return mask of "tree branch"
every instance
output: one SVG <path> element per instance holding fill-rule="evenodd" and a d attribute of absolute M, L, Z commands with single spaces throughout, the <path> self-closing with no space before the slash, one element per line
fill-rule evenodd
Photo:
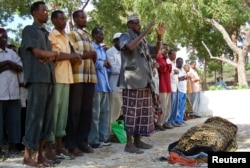
<path fill-rule="evenodd" d="M 84 10 L 88 4 L 90 0 L 85 0 L 87 1 L 83 2 L 84 4 L 82 8 L 82 10 Z"/>
<path fill-rule="evenodd" d="M 211 24 L 222 34 L 224 39 L 229 47 L 238 55 L 243 51 L 235 45 L 232 41 L 230 37 L 224 27 L 220 24 L 214 19 L 204 18 L 202 16 L 198 11 L 196 8 L 194 3 L 192 3 L 190 7 L 191 8 L 191 12 L 198 17 L 206 22 Z"/>
<path fill-rule="evenodd" d="M 240 55 L 241 51 L 241 49 L 236 46 L 232 41 L 230 37 L 224 27 L 217 22 L 216 20 L 207 18 L 206 17 L 205 21 L 213 25 L 216 29 L 220 31 L 223 36 L 224 39 L 230 48 L 238 55 Z"/>
<path fill-rule="evenodd" d="M 202 41 L 203 46 L 205 47 L 211 59 L 219 60 L 220 61 L 225 62 L 235 67 L 237 67 L 237 64 L 234 62 L 224 57 L 224 54 L 223 54 L 219 57 L 215 57 L 213 56 L 208 48 L 204 42 Z"/>

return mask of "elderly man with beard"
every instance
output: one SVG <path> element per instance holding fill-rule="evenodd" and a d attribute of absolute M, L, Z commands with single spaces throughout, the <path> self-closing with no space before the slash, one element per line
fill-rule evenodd
<path fill-rule="evenodd" d="M 122 62 L 121 70 L 118 83 L 119 87 L 123 88 L 123 111 L 125 122 L 125 127 L 127 135 L 127 143 L 124 150 L 129 153 L 133 153 L 140 154 L 144 152 L 139 149 L 148 149 L 152 148 L 152 145 L 144 143 L 141 139 L 141 136 L 147 136 L 154 132 L 154 112 L 152 104 L 152 99 L 153 81 L 152 66 L 150 60 L 151 55 L 155 55 L 149 52 L 150 47 L 146 40 L 145 41 L 145 36 L 150 32 L 155 24 L 155 21 L 151 21 L 147 26 L 144 32 L 140 32 L 141 28 L 141 23 L 139 18 L 137 14 L 133 14 L 128 17 L 127 22 L 128 31 L 122 34 L 120 38 L 120 42 Z M 158 27 L 156 28 L 157 38 L 157 42 L 155 47 L 152 51 L 158 53 L 161 47 L 162 37 L 165 31 L 165 26 L 163 23 L 159 23 Z"/>

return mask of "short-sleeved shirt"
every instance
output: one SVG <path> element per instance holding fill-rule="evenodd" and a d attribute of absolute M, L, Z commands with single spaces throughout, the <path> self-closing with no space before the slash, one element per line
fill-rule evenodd
<path fill-rule="evenodd" d="M 74 83 L 81 83 L 79 82 L 88 83 L 97 83 L 97 79 L 94 62 L 93 59 L 89 59 L 91 58 L 87 59 L 82 59 L 82 64 L 80 65 L 73 65 L 73 73 Z M 71 43 L 76 53 L 80 55 L 83 55 L 84 52 L 94 51 L 90 37 L 87 31 L 74 27 L 73 31 L 71 31 L 68 35 Z"/>
<path fill-rule="evenodd" d="M 178 91 L 179 91 L 183 93 L 187 93 L 187 80 L 181 80 L 183 81 L 178 81 Z M 187 76 L 187 75 L 186 71 L 182 68 L 181 69 L 177 68 L 179 71 L 178 77 L 180 77 Z"/>
<path fill-rule="evenodd" d="M 146 56 L 142 53 L 149 55 L 149 48 L 148 43 L 144 40 L 143 39 L 143 43 L 145 43 L 144 47 L 138 48 L 142 46 L 142 42 L 136 47 L 132 50 L 131 51 L 125 50 L 124 49 L 125 45 L 133 40 L 138 36 L 130 30 L 126 33 L 123 33 L 120 37 L 120 46 L 122 49 L 121 54 L 122 62 L 120 74 L 118 84 L 119 87 L 127 89 L 141 89 L 147 87 L 149 84 L 153 89 L 154 85 L 153 80 L 152 68 L 150 65 L 150 60 L 147 60 Z"/>
<path fill-rule="evenodd" d="M 159 73 L 159 89 L 160 93 L 170 93 L 172 92 L 171 85 L 171 81 L 170 76 L 172 69 L 172 65 L 171 63 L 167 63 L 166 59 L 161 53 L 156 59 L 156 60 L 159 65 L 158 71 Z"/>
<path fill-rule="evenodd" d="M 119 50 L 118 51 L 114 45 L 113 47 L 107 50 L 107 58 L 109 61 L 111 65 L 111 70 L 109 74 L 108 73 L 109 77 L 109 82 L 112 92 L 122 92 L 122 90 L 119 86 L 118 88 L 117 84 L 120 72 L 121 66 L 121 52 Z"/>
<path fill-rule="evenodd" d="M 63 61 L 59 61 L 55 62 L 55 75 L 56 81 L 57 83 L 61 83 L 68 84 L 73 83 L 73 77 L 72 68 L 71 64 L 69 60 L 61 60 Z M 50 31 L 49 38 L 52 48 L 53 51 L 61 52 L 66 53 L 71 53 L 71 51 L 68 37 L 67 36 L 65 33 L 63 34 L 58 31 L 59 30 L 53 29 L 51 33 Z"/>
<path fill-rule="evenodd" d="M 19 92 L 19 84 L 18 77 L 17 73 L 11 70 L 6 70 L 0 73 L 0 100 L 15 100 L 20 99 Z M 12 50 L 7 48 L 4 50 L 0 49 L 0 62 L 2 62 L 8 60 L 13 62 L 21 66 L 22 66 L 22 63 L 20 57 Z"/>
<path fill-rule="evenodd" d="M 190 77 L 191 84 L 192 92 L 193 93 L 199 92 L 201 89 L 200 85 L 200 81 L 193 82 L 196 80 L 200 80 L 200 78 L 198 74 L 194 69 L 190 68 L 190 72 L 189 70 L 188 74 Z"/>
<path fill-rule="evenodd" d="M 172 70 L 170 76 L 171 82 L 171 86 L 172 92 L 177 92 L 178 82 L 178 74 L 174 74 L 174 69 L 176 69 L 176 65 L 175 60 L 171 61 L 168 57 L 167 62 L 168 64 L 172 64 Z"/>
<path fill-rule="evenodd" d="M 52 51 L 52 49 L 50 43 L 48 39 L 49 32 L 43 27 L 39 26 L 38 24 L 34 22 L 33 24 L 25 27 L 22 33 L 22 40 L 20 49 L 21 53 L 21 58 L 23 63 L 24 77 L 24 84 L 33 83 L 55 83 L 54 68 L 54 63 L 52 62 L 45 63 L 41 63 L 38 58 L 33 53 L 31 49 L 34 48 L 38 48 L 42 50 Z"/>
<path fill-rule="evenodd" d="M 97 76 L 98 78 L 98 83 L 95 84 L 95 91 L 102 92 L 110 92 L 111 90 L 110 85 L 109 87 L 108 74 L 109 68 L 107 68 L 104 66 L 104 62 L 107 60 L 107 56 L 103 48 L 99 45 L 93 42 L 93 44 L 92 42 L 94 48 L 97 53 L 97 59 L 95 64 Z"/>

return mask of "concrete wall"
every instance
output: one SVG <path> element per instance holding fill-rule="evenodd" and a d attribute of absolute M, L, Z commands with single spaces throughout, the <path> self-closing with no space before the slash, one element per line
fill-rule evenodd
<path fill-rule="evenodd" d="M 209 91 L 202 91 L 201 94 L 201 102 L 200 106 L 199 113 L 202 116 L 219 116 L 230 119 L 237 118 L 241 118 L 244 120 L 250 120 L 250 89 L 247 89 L 243 90 L 229 90 Z"/>

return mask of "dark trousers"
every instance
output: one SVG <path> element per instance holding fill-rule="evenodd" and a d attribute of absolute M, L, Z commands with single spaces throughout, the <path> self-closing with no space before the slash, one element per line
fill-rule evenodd
<path fill-rule="evenodd" d="M 71 84 L 70 88 L 69 103 L 69 111 L 67 124 L 66 129 L 66 135 L 64 139 L 64 143 L 66 148 L 71 149 L 81 146 L 84 144 L 88 144 L 88 136 L 90 131 L 92 116 L 92 109 L 94 92 L 94 88 L 95 84 L 93 83 L 74 83 L 76 84 Z"/>
<path fill-rule="evenodd" d="M 13 143 L 15 144 L 20 142 L 21 130 L 20 128 L 21 124 L 21 117 L 20 119 L 21 111 L 21 105 L 20 100 L 0 100 L 0 148 L 3 144 L 3 137 L 5 130 L 5 128 L 8 134 L 8 141 L 9 143 Z"/>
<path fill-rule="evenodd" d="M 54 137 L 53 130 L 54 132 L 53 121 L 54 103 L 53 96 L 53 84 L 45 83 L 33 83 L 29 85 L 28 86 L 27 109 L 26 114 L 25 131 L 25 135 L 23 138 L 23 143 L 27 148 L 36 149 L 38 148 L 39 142 L 41 139 L 46 141 L 50 141 L 54 139 Z"/>

